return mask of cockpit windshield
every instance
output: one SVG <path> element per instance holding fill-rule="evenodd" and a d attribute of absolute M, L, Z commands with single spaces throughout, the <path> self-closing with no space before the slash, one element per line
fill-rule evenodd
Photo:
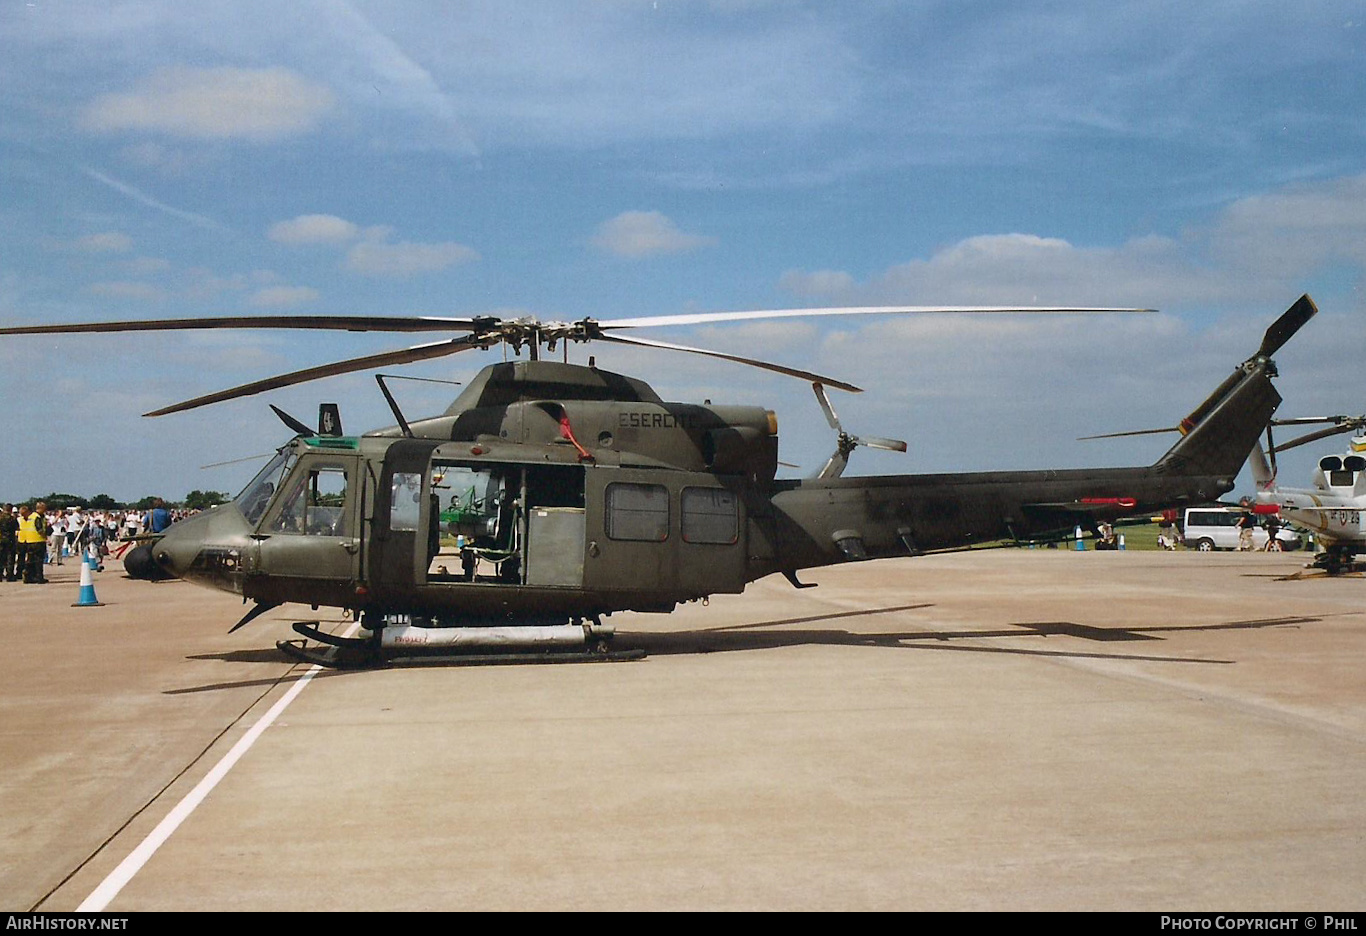
<path fill-rule="evenodd" d="M 250 524 L 256 525 L 283 480 L 297 459 L 293 446 L 288 446 L 279 451 L 275 456 L 242 491 L 237 497 L 234 502 Z"/>

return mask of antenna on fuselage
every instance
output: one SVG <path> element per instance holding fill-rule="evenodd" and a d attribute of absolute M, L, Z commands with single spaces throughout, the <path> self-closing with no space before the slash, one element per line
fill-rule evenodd
<path fill-rule="evenodd" d="M 394 397 L 385 383 L 385 378 L 437 383 L 460 386 L 462 382 L 441 379 L 387 374 L 376 374 L 375 378 L 384 397 L 396 419 L 404 436 L 409 438 L 413 438 L 413 433 Z"/>

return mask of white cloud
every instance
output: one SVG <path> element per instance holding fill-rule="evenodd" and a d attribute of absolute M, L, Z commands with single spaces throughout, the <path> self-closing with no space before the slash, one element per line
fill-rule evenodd
<path fill-rule="evenodd" d="M 925 259 L 915 259 L 893 266 L 862 284 L 842 271 L 788 272 L 780 279 L 779 286 L 804 298 L 839 304 L 937 303 L 999 305 L 1019 304 L 1118 305 L 1150 306 L 1177 295 L 1186 301 L 1228 298 L 1236 284 L 1226 276 L 1194 266 L 1176 241 L 1157 237 L 1140 238 L 1114 248 L 1081 248 L 1061 239 L 1016 233 L 970 237 L 940 250 Z"/>
<path fill-rule="evenodd" d="M 193 149 L 168 146 L 152 140 L 146 140 L 117 149 L 117 155 L 121 162 L 137 170 L 153 170 L 164 176 L 176 176 L 185 174 L 209 162 L 209 154 L 203 148 Z"/>
<path fill-rule="evenodd" d="M 1241 198 L 1228 207 L 1207 234 L 1215 256 L 1228 266 L 1289 276 L 1300 275 L 1340 260 L 1366 266 L 1366 174 L 1322 182 L 1290 186 L 1274 192 Z"/>
<path fill-rule="evenodd" d="M 685 233 L 679 230 L 673 221 L 658 211 L 626 211 L 602 223 L 592 238 L 592 243 L 600 249 L 619 256 L 637 258 L 651 255 L 680 253 L 715 244 L 716 238 Z"/>
<path fill-rule="evenodd" d="M 778 282 L 779 288 L 791 294 L 808 299 L 818 299 L 845 294 L 853 290 L 856 285 L 854 278 L 848 272 L 827 270 L 808 272 L 796 270 L 788 270 L 781 275 Z"/>
<path fill-rule="evenodd" d="M 1352 176 L 1234 200 L 1210 222 L 1176 239 L 1152 235 L 1135 238 L 1116 246 L 1083 247 L 1063 239 L 1022 233 L 980 235 L 964 239 L 929 255 L 894 265 L 861 283 L 845 271 L 787 271 L 778 280 L 779 287 L 802 298 L 837 304 L 911 303 L 1120 305 L 1178 307 L 1260 303 L 1268 296 L 1295 297 L 1304 279 L 1342 261 L 1366 269 L 1366 176 Z"/>
<path fill-rule="evenodd" d="M 179 293 L 181 298 L 194 301 L 208 301 L 226 293 L 239 293 L 249 288 L 249 276 L 238 273 L 224 276 L 204 267 L 191 267 L 183 271 L 181 287 Z"/>
<path fill-rule="evenodd" d="M 345 267 L 350 271 L 367 275 L 390 276 L 400 277 L 439 271 L 455 264 L 476 260 L 480 256 L 472 248 L 455 242 L 424 243 L 406 242 L 391 243 L 378 239 L 367 239 L 351 247 L 346 256 Z"/>
<path fill-rule="evenodd" d="M 86 290 L 92 294 L 104 298 L 110 298 L 123 300 L 158 301 L 165 298 L 166 294 L 162 289 L 151 284 L 131 281 L 107 281 L 91 284 Z"/>
<path fill-rule="evenodd" d="M 343 245 L 353 242 L 345 254 L 344 269 L 364 275 L 401 277 L 438 271 L 453 265 L 478 260 L 479 254 L 468 246 L 454 242 L 425 242 L 393 241 L 394 229 L 386 225 L 377 225 L 364 228 L 339 216 L 324 214 L 310 214 L 275 223 L 266 232 L 272 241 L 291 245 L 320 244 Z"/>
<path fill-rule="evenodd" d="M 85 109 L 83 126 L 98 132 L 149 131 L 200 139 L 240 139 L 258 142 L 271 142 L 313 130 L 334 104 L 334 94 L 324 86 L 308 80 L 286 68 L 249 69 L 225 67 L 203 69 L 179 66 L 158 69 L 127 92 L 100 95 Z"/>
<path fill-rule="evenodd" d="M 272 240 L 280 243 L 291 244 L 344 243 L 355 239 L 359 233 L 359 228 L 356 224 L 336 216 L 323 214 L 300 215 L 288 221 L 277 222 L 268 229 L 267 236 Z"/>
<path fill-rule="evenodd" d="M 132 239 L 129 235 L 119 232 L 104 232 L 84 236 L 77 239 L 75 243 L 76 248 L 83 251 L 93 253 L 120 253 L 127 252 L 132 249 L 133 243 Z"/>
<path fill-rule="evenodd" d="M 172 268 L 170 261 L 157 257 L 144 256 L 132 259 L 124 263 L 124 268 L 133 275 L 144 276 L 166 273 Z"/>
<path fill-rule="evenodd" d="M 248 305 L 257 308 L 291 308 L 313 303 L 320 297 L 318 291 L 310 287 L 296 286 L 275 286 L 259 290 L 249 298 Z"/>

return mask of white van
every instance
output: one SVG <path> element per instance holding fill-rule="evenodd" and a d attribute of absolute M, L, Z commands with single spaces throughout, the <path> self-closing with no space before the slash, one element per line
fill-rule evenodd
<path fill-rule="evenodd" d="M 1240 537 L 1239 521 L 1247 512 L 1237 508 L 1214 507 L 1210 508 L 1188 508 L 1185 513 L 1184 526 L 1184 543 L 1187 548 L 1208 551 L 1219 549 L 1238 549 Z M 1277 533 L 1277 538 L 1283 550 L 1291 550 L 1300 547 L 1299 536 L 1282 524 Z M 1265 528 L 1259 525 L 1253 529 L 1253 549 L 1262 550 L 1268 542 L 1269 534 Z"/>

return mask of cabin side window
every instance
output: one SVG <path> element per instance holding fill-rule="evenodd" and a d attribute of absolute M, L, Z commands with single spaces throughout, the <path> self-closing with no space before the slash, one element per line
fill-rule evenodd
<path fill-rule="evenodd" d="M 347 472 L 340 464 L 320 464 L 300 473 L 281 499 L 279 511 L 270 525 L 271 532 L 324 536 L 350 536 L 346 512 Z"/>
<path fill-rule="evenodd" d="M 423 477 L 421 473 L 395 472 L 392 477 L 389 528 L 394 531 L 416 531 L 421 513 L 421 494 Z"/>
<path fill-rule="evenodd" d="M 667 489 L 661 485 L 618 482 L 607 485 L 606 492 L 605 533 L 608 537 L 615 540 L 662 542 L 667 539 L 669 528 L 669 499 Z"/>
<path fill-rule="evenodd" d="M 738 539 L 738 503 L 734 492 L 718 488 L 688 487 L 683 489 L 680 500 L 681 512 L 681 531 L 684 542 L 698 544 L 735 544 Z"/>

